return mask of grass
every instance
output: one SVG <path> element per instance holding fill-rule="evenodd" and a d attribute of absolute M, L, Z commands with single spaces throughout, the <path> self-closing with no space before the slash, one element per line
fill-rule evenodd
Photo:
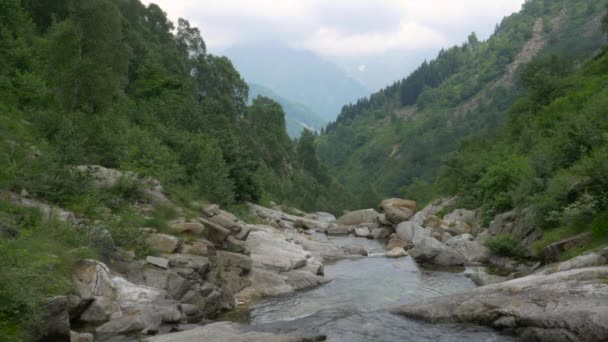
<path fill-rule="evenodd" d="M 499 235 L 488 239 L 485 244 L 491 251 L 501 256 L 509 257 L 513 257 L 520 258 L 523 254 L 523 249 L 519 241 L 510 235 Z"/>

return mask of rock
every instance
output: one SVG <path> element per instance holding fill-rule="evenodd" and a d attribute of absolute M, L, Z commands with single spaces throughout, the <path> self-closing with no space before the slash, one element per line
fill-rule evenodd
<path fill-rule="evenodd" d="M 114 302 L 113 298 L 100 296 L 98 297 L 94 297 L 91 303 L 84 311 L 79 317 L 79 320 L 83 322 L 98 323 L 107 321 L 112 314 L 120 311 L 119 305 Z"/>
<path fill-rule="evenodd" d="M 159 312 L 155 312 L 151 310 L 145 310 L 139 314 L 131 314 L 122 316 L 114 319 L 100 326 L 95 329 L 96 333 L 101 334 L 122 334 L 138 332 L 145 334 L 154 333 L 158 331 L 162 322 L 162 318 Z"/>
<path fill-rule="evenodd" d="M 242 325 L 230 322 L 217 322 L 185 331 L 152 337 L 145 340 L 147 342 L 180 342 L 203 341 L 227 341 L 250 342 L 293 342 L 316 341 L 322 340 L 313 337 L 305 339 L 301 337 L 282 335 L 276 335 L 271 333 L 251 331 L 249 326 Z"/>
<path fill-rule="evenodd" d="M 494 219 L 490 224 L 488 231 L 491 236 L 504 235 L 508 234 L 513 236 L 516 239 L 525 247 L 525 251 L 527 255 L 533 255 L 534 253 L 532 246 L 533 243 L 543 237 L 543 232 L 536 224 L 533 211 L 529 209 L 525 209 L 520 213 L 513 211 L 498 215 Z"/>
<path fill-rule="evenodd" d="M 438 228 L 443 225 L 447 225 L 448 224 L 444 221 L 433 215 L 426 218 L 423 223 L 422 226 L 426 228 L 430 228 L 434 230 Z"/>
<path fill-rule="evenodd" d="M 429 217 L 435 215 L 445 208 L 452 205 L 457 201 L 457 197 L 451 197 L 453 198 L 448 198 L 437 200 L 428 205 L 424 208 L 416 213 L 414 216 L 409 219 L 409 221 L 413 222 L 420 226 L 424 226 L 424 221 Z"/>
<path fill-rule="evenodd" d="M 453 248 L 461 253 L 465 257 L 466 261 L 470 262 L 481 263 L 486 263 L 491 255 L 491 251 L 486 247 L 481 245 L 475 241 L 472 235 L 468 234 L 464 234 L 452 238 L 445 242 L 446 245 Z"/>
<path fill-rule="evenodd" d="M 444 215 L 443 220 L 448 223 L 459 222 L 457 221 L 465 222 L 469 224 L 473 224 L 477 218 L 477 214 L 474 210 L 460 209 L 456 209 L 448 214 Z"/>
<path fill-rule="evenodd" d="M 415 201 L 393 198 L 382 201 L 379 206 L 384 213 L 388 221 L 394 224 L 398 224 L 407 220 L 415 214 L 417 205 Z"/>
<path fill-rule="evenodd" d="M 390 239 L 386 247 L 389 251 L 396 248 L 401 248 L 406 249 L 404 248 L 409 247 L 409 243 L 397 237 L 394 237 Z"/>
<path fill-rule="evenodd" d="M 423 237 L 431 237 L 432 229 L 425 229 L 413 222 L 402 222 L 397 226 L 396 230 L 396 234 L 398 238 L 407 242 L 414 242 L 414 240 L 419 239 Z"/>
<path fill-rule="evenodd" d="M 165 290 L 173 299 L 180 299 L 189 289 L 191 285 L 188 281 L 175 272 L 171 271 L 154 269 L 149 269 L 144 272 L 144 281 L 147 286 L 158 289 Z"/>
<path fill-rule="evenodd" d="M 146 242 L 151 249 L 163 253 L 172 253 L 176 251 L 180 245 L 180 240 L 172 235 L 162 234 L 150 234 L 146 240 Z"/>
<path fill-rule="evenodd" d="M 302 216 L 307 219 L 321 222 L 329 224 L 330 223 L 336 221 L 336 217 L 333 215 L 329 213 L 321 212 L 317 212 L 315 213 L 309 214 Z"/>
<path fill-rule="evenodd" d="M 355 228 L 354 232 L 357 237 L 362 237 L 366 238 L 370 236 L 370 232 L 368 228 L 364 227 L 359 227 L 361 228 Z"/>
<path fill-rule="evenodd" d="M 166 291 L 156 288 L 140 285 L 136 285 L 127 281 L 127 280 L 121 277 L 116 276 L 112 278 L 112 282 L 115 293 L 116 302 L 121 308 L 152 304 L 169 299 L 169 295 Z"/>
<path fill-rule="evenodd" d="M 304 270 L 293 270 L 282 274 L 286 277 L 286 282 L 296 291 L 312 288 L 328 282 L 330 281 L 323 277 Z"/>
<path fill-rule="evenodd" d="M 207 257 L 212 256 L 216 254 L 216 250 L 213 243 L 209 241 L 203 239 L 199 239 L 191 242 L 184 242 L 181 246 L 181 254 L 187 254 Z"/>
<path fill-rule="evenodd" d="M 396 247 L 386 253 L 386 256 L 390 258 L 398 258 L 407 256 L 408 254 L 404 249 L 400 247 Z"/>
<path fill-rule="evenodd" d="M 169 267 L 169 260 L 162 258 L 151 256 L 147 256 L 146 258 L 146 262 L 150 264 L 161 268 L 166 269 Z"/>
<path fill-rule="evenodd" d="M 43 303 L 44 312 L 39 326 L 38 337 L 40 341 L 69 341 L 71 332 L 70 329 L 70 322 L 68 310 L 68 299 L 64 296 L 57 296 L 46 299 Z"/>
<path fill-rule="evenodd" d="M 207 277 L 209 281 L 219 287 L 232 293 L 236 293 L 251 284 L 247 277 L 253 266 L 253 259 L 243 254 L 234 253 L 223 251 L 218 251 L 217 256 L 210 258 L 212 265 Z"/>
<path fill-rule="evenodd" d="M 388 238 L 392 232 L 392 229 L 388 228 L 373 228 L 371 231 L 371 235 L 373 239 L 380 240 Z"/>
<path fill-rule="evenodd" d="M 483 286 L 500 283 L 509 280 L 506 276 L 495 275 L 490 273 L 484 268 L 479 268 L 476 272 L 471 275 L 471 280 L 478 286 Z"/>
<path fill-rule="evenodd" d="M 204 224 L 207 229 L 207 238 L 212 242 L 218 246 L 221 246 L 231 233 L 230 230 L 219 225 L 206 219 L 201 217 L 199 220 L 202 224 Z"/>
<path fill-rule="evenodd" d="M 503 328 L 508 327 L 523 340 L 530 341 L 608 341 L 608 282 L 608 266 L 570 270 L 547 275 L 533 275 L 454 294 L 426 299 L 417 303 L 409 304 L 396 308 L 393 312 L 408 317 L 433 322 L 449 322 L 474 323 Z"/>
<path fill-rule="evenodd" d="M 204 274 L 209 270 L 210 266 L 210 261 L 208 257 L 191 255 L 187 254 L 170 254 L 162 256 L 169 260 L 169 265 L 173 268 L 190 268 L 194 270 L 199 273 Z"/>
<path fill-rule="evenodd" d="M 441 240 L 444 244 L 445 243 L 454 236 L 448 232 L 443 232 L 445 233 L 441 234 Z"/>
<path fill-rule="evenodd" d="M 378 222 L 382 225 L 388 226 L 392 226 L 392 222 L 391 222 L 387 219 L 386 214 L 383 213 L 378 216 Z"/>
<path fill-rule="evenodd" d="M 368 252 L 366 248 L 364 246 L 356 245 L 354 246 L 350 246 L 344 247 L 344 249 L 347 254 L 363 256 L 368 256 Z"/>
<path fill-rule="evenodd" d="M 246 225 L 244 226 L 243 226 L 240 232 L 234 235 L 234 237 L 240 240 L 245 241 L 248 237 L 251 231 L 251 227 L 250 227 Z"/>
<path fill-rule="evenodd" d="M 556 262 L 560 260 L 562 255 L 565 251 L 585 245 L 591 241 L 592 237 L 592 233 L 584 233 L 576 236 L 553 243 L 543 248 L 541 252 L 541 257 L 545 263 Z"/>
<path fill-rule="evenodd" d="M 246 242 L 251 252 L 251 258 L 255 266 L 259 267 L 266 270 L 272 270 L 280 272 L 284 272 L 303 267 L 306 265 L 308 253 L 299 245 L 286 241 L 282 235 L 259 231 L 253 231 Z"/>
<path fill-rule="evenodd" d="M 224 228 L 229 230 L 233 234 L 238 234 L 242 229 L 244 225 L 241 223 L 237 217 L 230 213 L 225 211 L 219 210 L 217 214 L 207 218 L 207 220 L 212 222 Z"/>
<path fill-rule="evenodd" d="M 226 240 L 224 244 L 226 250 L 230 252 L 239 253 L 249 255 L 250 253 L 249 249 L 244 241 L 239 240 L 233 236 L 229 236 Z"/>
<path fill-rule="evenodd" d="M 67 298 L 68 304 L 68 309 L 70 321 L 75 319 L 81 316 L 84 311 L 90 306 L 94 299 L 90 298 L 84 299 L 76 295 L 68 295 Z"/>
<path fill-rule="evenodd" d="M 442 241 L 442 234 L 438 232 L 433 232 L 432 235 L 433 238 L 439 241 Z"/>
<path fill-rule="evenodd" d="M 349 234 L 351 229 L 350 227 L 342 226 L 338 226 L 336 227 L 331 227 L 327 228 L 326 233 L 327 235 L 334 236 L 348 235 Z"/>
<path fill-rule="evenodd" d="M 72 331 L 70 333 L 70 342 L 93 342 L 94 338 L 92 334 L 90 333 L 79 333 Z"/>
<path fill-rule="evenodd" d="M 113 297 L 112 283 L 109 268 L 103 263 L 93 260 L 82 260 L 76 268 L 73 275 L 73 282 L 78 295 L 84 299 L 89 299 L 98 296 Z"/>
<path fill-rule="evenodd" d="M 462 254 L 456 250 L 431 237 L 424 237 L 418 241 L 414 241 L 414 247 L 408 251 L 410 255 L 417 260 L 426 262 L 430 262 L 438 265 L 447 266 L 463 265 L 466 260 Z"/>
<path fill-rule="evenodd" d="M 184 222 L 182 223 L 175 223 L 171 225 L 171 229 L 177 233 L 183 234 L 187 234 L 201 236 L 206 233 L 205 226 L 198 222 Z"/>
<path fill-rule="evenodd" d="M 379 215 L 375 210 L 371 209 L 366 209 L 362 210 L 354 211 L 346 214 L 339 218 L 336 222 L 338 225 L 347 226 L 356 226 L 365 223 L 372 223 L 376 222 Z"/>

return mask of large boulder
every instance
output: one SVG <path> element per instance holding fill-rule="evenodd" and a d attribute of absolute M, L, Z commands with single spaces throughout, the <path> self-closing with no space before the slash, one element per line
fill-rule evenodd
<path fill-rule="evenodd" d="M 151 249 L 158 252 L 163 253 L 172 253 L 176 251 L 179 247 L 181 243 L 181 240 L 174 236 L 165 234 L 158 234 L 154 233 L 149 235 L 146 239 L 146 242 Z"/>
<path fill-rule="evenodd" d="M 207 229 L 207 236 L 208 240 L 212 242 L 217 246 L 222 246 L 228 237 L 232 234 L 231 230 L 220 225 L 207 219 L 200 217 L 199 220 Z"/>
<path fill-rule="evenodd" d="M 380 214 L 373 209 L 366 209 L 362 210 L 359 210 L 348 213 L 339 218 L 336 222 L 338 225 L 347 226 L 355 226 L 367 223 L 376 223 L 379 215 Z"/>
<path fill-rule="evenodd" d="M 414 247 L 409 250 L 409 254 L 418 261 L 422 261 L 444 266 L 450 266 L 463 265 L 467 259 L 458 251 L 453 248 L 446 245 L 432 237 L 423 237 L 418 240 L 414 240 Z"/>
<path fill-rule="evenodd" d="M 395 248 L 399 248 L 408 249 L 411 247 L 411 243 L 409 243 L 403 240 L 396 236 L 393 236 L 389 241 L 386 246 L 387 250 L 391 250 Z"/>
<path fill-rule="evenodd" d="M 432 233 L 432 229 L 426 229 L 413 222 L 402 222 L 397 226 L 395 235 L 400 239 L 406 242 L 410 242 L 412 243 L 416 240 L 425 237 L 431 237 Z"/>
<path fill-rule="evenodd" d="M 176 233 L 193 235 L 199 236 L 203 236 L 206 231 L 204 225 L 199 222 L 176 222 L 171 225 L 171 229 Z"/>
<path fill-rule="evenodd" d="M 396 247 L 386 253 L 386 256 L 389 258 L 398 258 L 407 256 L 408 254 L 404 249 L 400 247 Z"/>
<path fill-rule="evenodd" d="M 55 297 L 49 298 L 44 301 L 42 306 L 44 310 L 41 321 L 39 325 L 38 338 L 39 341 L 69 341 L 71 332 L 70 329 L 70 322 L 68 308 L 68 301 L 66 296 L 57 296 Z"/>
<path fill-rule="evenodd" d="M 392 234 L 392 228 L 380 227 L 382 228 L 373 228 L 371 231 L 371 236 L 375 239 L 379 240 L 386 239 Z"/>
<path fill-rule="evenodd" d="M 282 235 L 261 231 L 253 231 L 250 235 L 246 242 L 251 252 L 251 258 L 255 266 L 267 270 L 271 270 L 279 272 L 284 272 L 306 266 L 308 253 L 299 245 L 287 241 Z"/>
<path fill-rule="evenodd" d="M 542 230 L 537 226 L 533 211 L 529 209 L 526 209 L 520 212 L 512 211 L 498 215 L 497 215 L 490 224 L 488 232 L 491 236 L 506 235 L 510 235 L 520 241 L 525 248 L 525 252 L 529 255 L 535 254 L 532 248 L 533 243 L 542 238 L 543 234 Z"/>
<path fill-rule="evenodd" d="M 366 227 L 358 227 L 354 229 L 355 236 L 359 237 L 363 237 L 365 238 L 370 237 L 370 230 Z"/>
<path fill-rule="evenodd" d="M 102 263 L 94 260 L 82 260 L 76 268 L 73 274 L 73 282 L 77 293 L 80 298 L 88 299 L 101 296 L 102 297 L 113 297 L 114 295 L 109 267 Z"/>
<path fill-rule="evenodd" d="M 572 237 L 568 238 L 558 241 L 547 246 L 542 249 L 540 255 L 543 261 L 547 263 L 556 262 L 560 260 L 562 255 L 567 251 L 580 247 L 587 245 L 591 241 L 593 237 L 591 233 L 583 233 Z"/>
<path fill-rule="evenodd" d="M 453 322 L 483 324 L 516 333 L 525 341 L 608 341 L 608 281 L 608 266 L 599 267 L 578 269 L 560 272 L 549 275 L 533 275 L 454 294 L 431 298 L 396 308 L 393 312 L 408 317 L 433 322 Z"/>
<path fill-rule="evenodd" d="M 444 215 L 443 220 L 449 223 L 461 221 L 466 223 L 473 224 L 477 219 L 477 212 L 473 210 L 461 209 L 456 209 L 448 214 Z"/>
<path fill-rule="evenodd" d="M 415 214 L 417 207 L 416 201 L 394 198 L 393 198 L 382 201 L 378 207 L 384 212 L 386 219 L 390 222 L 394 224 L 398 224 L 407 220 Z"/>
<path fill-rule="evenodd" d="M 331 227 L 327 228 L 326 233 L 327 235 L 334 236 L 349 235 L 352 229 L 351 227 L 343 226 L 338 226 L 334 227 Z"/>
<path fill-rule="evenodd" d="M 455 204 L 457 200 L 456 196 L 451 198 L 440 199 L 431 203 L 424 208 L 420 210 L 412 217 L 409 220 L 421 226 L 423 226 L 426 219 L 431 216 L 437 215 L 441 211 L 447 207 Z"/>
<path fill-rule="evenodd" d="M 446 245 L 453 248 L 461 253 L 465 257 L 466 261 L 470 262 L 479 263 L 483 263 L 487 262 L 492 252 L 486 247 L 482 245 L 475 241 L 472 235 L 468 234 L 464 234 L 451 238 L 445 242 Z"/>

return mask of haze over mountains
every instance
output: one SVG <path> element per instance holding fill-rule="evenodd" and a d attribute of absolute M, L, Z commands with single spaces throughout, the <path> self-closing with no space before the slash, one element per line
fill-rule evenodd
<path fill-rule="evenodd" d="M 293 49 L 279 43 L 273 43 L 258 44 L 250 46 L 244 45 L 232 47 L 222 53 L 230 59 L 243 78 L 249 83 L 259 84 L 268 88 L 284 98 L 294 101 L 304 103 L 326 121 L 335 120 L 343 106 L 371 93 L 362 83 L 350 77 L 336 65 L 308 51 Z"/>

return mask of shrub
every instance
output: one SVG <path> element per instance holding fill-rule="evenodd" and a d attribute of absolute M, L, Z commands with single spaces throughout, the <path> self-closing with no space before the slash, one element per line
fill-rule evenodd
<path fill-rule="evenodd" d="M 491 251 L 501 256 L 510 257 L 521 257 L 523 254 L 523 249 L 519 241 L 516 240 L 513 236 L 509 235 L 500 235 L 491 238 L 487 240 L 485 244 Z"/>

